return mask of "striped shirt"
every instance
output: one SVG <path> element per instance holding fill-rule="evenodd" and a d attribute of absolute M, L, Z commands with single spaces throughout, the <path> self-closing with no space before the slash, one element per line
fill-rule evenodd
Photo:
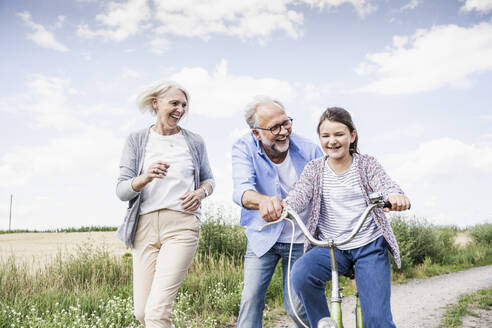
<path fill-rule="evenodd" d="M 330 167 L 327 160 L 323 172 L 321 208 L 319 222 L 320 236 L 322 240 L 332 239 L 340 241 L 349 237 L 353 229 L 367 206 L 360 182 L 360 176 L 353 162 L 346 172 L 337 175 Z M 364 246 L 378 238 L 382 233 L 370 216 L 364 224 L 362 228 L 352 241 L 337 248 L 344 250 L 353 249 Z"/>

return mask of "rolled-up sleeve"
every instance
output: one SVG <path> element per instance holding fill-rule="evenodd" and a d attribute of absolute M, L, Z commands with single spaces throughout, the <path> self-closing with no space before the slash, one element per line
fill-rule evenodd
<path fill-rule="evenodd" d="M 132 182 L 135 177 L 138 176 L 137 157 L 137 149 L 131 134 L 126 140 L 123 150 L 120 162 L 120 172 L 116 188 L 116 193 L 119 199 L 123 201 L 128 201 L 136 197 L 139 193 L 134 190 L 132 186 Z"/>
<path fill-rule="evenodd" d="M 256 175 L 251 156 L 248 151 L 246 144 L 240 140 L 234 144 L 232 148 L 232 167 L 233 189 L 233 201 L 238 205 L 242 207 L 242 195 L 248 190 L 256 191 Z"/>

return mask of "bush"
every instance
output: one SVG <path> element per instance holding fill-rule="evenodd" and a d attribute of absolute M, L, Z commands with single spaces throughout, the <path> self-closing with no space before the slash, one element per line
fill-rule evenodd
<path fill-rule="evenodd" d="M 224 256 L 238 263 L 242 262 L 246 249 L 247 240 L 244 234 L 242 227 L 225 223 L 219 219 L 213 219 L 204 222 L 201 226 L 201 233 L 198 250 L 198 254 L 205 256 L 210 256 L 217 260 Z"/>
<path fill-rule="evenodd" d="M 406 270 L 416 265 L 423 263 L 427 257 L 434 259 L 439 258 L 440 252 L 438 245 L 438 239 L 434 232 L 432 227 L 428 222 L 423 219 L 411 218 L 413 219 L 406 218 L 398 215 L 394 215 L 391 220 L 391 226 L 394 232 L 400 248 L 402 265 L 402 269 Z"/>
<path fill-rule="evenodd" d="M 473 237 L 477 243 L 481 243 L 489 245 L 492 245 L 492 223 L 483 223 L 485 224 L 476 225 L 470 229 L 470 233 Z"/>

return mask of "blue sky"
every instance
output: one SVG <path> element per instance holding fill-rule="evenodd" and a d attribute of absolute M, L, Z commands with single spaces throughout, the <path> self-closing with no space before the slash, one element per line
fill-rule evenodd
<path fill-rule="evenodd" d="M 119 225 L 126 205 L 117 199 L 114 192 L 120 154 L 126 134 L 153 123 L 153 117 L 138 111 L 134 100 L 141 88 L 158 79 L 173 79 L 184 85 L 191 93 L 190 112 L 181 125 L 201 134 L 206 141 L 217 184 L 214 194 L 207 202 L 208 207 L 223 206 L 232 218 L 238 212 L 231 200 L 231 144 L 248 129 L 243 118 L 244 107 L 254 95 L 263 94 L 280 98 L 294 120 L 294 131 L 317 142 L 315 127 L 323 107 L 341 106 L 352 112 L 359 134 L 361 152 L 375 155 L 411 198 L 413 208 L 407 215 L 425 218 L 432 223 L 464 226 L 492 221 L 492 203 L 489 189 L 492 184 L 492 0 L 271 0 L 168 1 L 146 0 L 103 1 L 84 0 L 62 1 L 26 1 L 0 0 L 0 43 L 2 51 L 0 101 L 0 229 L 7 229 L 10 193 L 14 195 L 13 228 L 43 229 L 88 225 Z"/>

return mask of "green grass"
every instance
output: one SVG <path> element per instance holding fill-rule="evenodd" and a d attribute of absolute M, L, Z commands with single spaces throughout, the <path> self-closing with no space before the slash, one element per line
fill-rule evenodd
<path fill-rule="evenodd" d="M 448 327 L 461 327 L 462 323 L 462 318 L 466 316 L 471 316 L 478 317 L 481 315 L 475 310 L 479 309 L 489 311 L 492 309 L 492 285 L 491 287 L 483 289 L 471 294 L 460 296 L 458 303 L 448 307 L 443 319 L 440 325 L 441 328 Z"/>
<path fill-rule="evenodd" d="M 44 327 L 141 327 L 133 317 L 132 292 L 132 271 L 131 254 L 126 254 L 122 257 L 114 257 L 105 250 L 86 245 L 75 254 L 67 257 L 59 256 L 41 268 L 34 269 L 22 263 L 17 263 L 14 256 L 0 264 L 0 328 Z M 224 223 L 218 215 L 202 223 L 198 252 L 178 293 L 173 312 L 174 322 L 177 328 L 192 327 L 233 327 L 239 309 L 243 277 L 243 258 L 246 247 L 246 240 L 242 227 Z M 477 232 L 474 242 L 463 248 L 453 246 L 454 237 L 458 229 L 451 227 L 434 227 L 423 220 L 397 219 L 392 224 L 403 252 L 401 258 L 413 264 L 405 266 L 400 270 L 393 270 L 393 282 L 403 281 L 412 278 L 422 278 L 492 263 L 492 245 L 488 243 L 489 225 L 469 228 Z M 266 309 L 264 315 L 264 326 L 269 327 L 282 311 L 283 301 L 280 265 L 276 269 L 266 296 Z M 74 229 L 63 229 L 63 231 L 104 231 L 116 229 L 109 227 L 85 227 Z M 341 286 L 345 288 L 344 294 L 351 295 L 354 290 L 349 280 L 341 277 Z"/>
<path fill-rule="evenodd" d="M 0 265 L 0 328 L 33 327 L 110 327 L 112 322 L 114 327 L 134 327 L 138 326 L 132 314 L 131 283 L 131 265 L 127 259 L 111 256 L 105 249 L 96 249 L 86 245 L 75 254 L 63 259 L 60 255 L 43 267 L 33 270 L 26 263 L 16 263 L 15 257 L 10 257 Z"/>

